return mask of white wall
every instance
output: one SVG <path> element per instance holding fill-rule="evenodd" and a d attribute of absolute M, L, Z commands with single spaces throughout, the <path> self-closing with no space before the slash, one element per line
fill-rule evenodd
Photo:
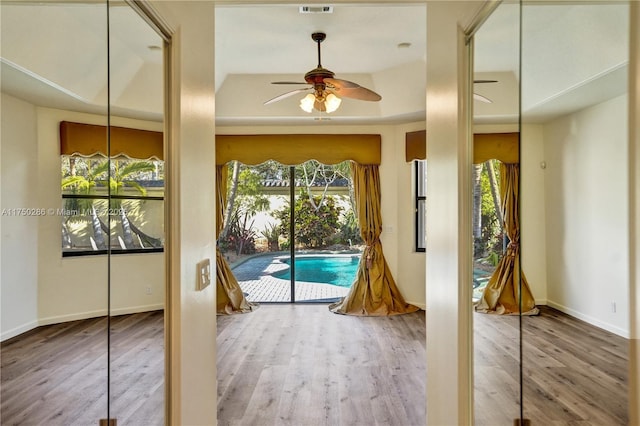
<path fill-rule="evenodd" d="M 1 329 L 0 340 L 5 340 L 35 327 L 38 323 L 37 301 L 38 277 L 37 258 L 38 234 L 37 229 L 38 219 L 34 216 L 14 216 L 4 209 L 29 208 L 40 207 L 37 198 L 37 153 L 36 108 L 32 105 L 3 93 L 1 97 L 1 124 L 0 147 L 1 169 L 0 187 L 1 233 L 0 247 L 1 269 L 0 286 L 1 316 L 0 325 Z"/>
<path fill-rule="evenodd" d="M 541 125 L 525 124 L 521 129 L 521 188 L 520 192 L 521 202 L 520 218 L 521 234 L 521 258 L 522 268 L 537 305 L 545 305 L 547 301 L 546 244 L 545 201 L 545 163 L 543 129 Z"/>
<path fill-rule="evenodd" d="M 625 337 L 629 337 L 629 268 L 628 165 L 627 96 L 624 95 L 551 122 L 544 126 L 545 187 L 547 259 L 547 297 L 549 305 L 605 329 Z M 616 303 L 616 312 L 611 308 Z"/>

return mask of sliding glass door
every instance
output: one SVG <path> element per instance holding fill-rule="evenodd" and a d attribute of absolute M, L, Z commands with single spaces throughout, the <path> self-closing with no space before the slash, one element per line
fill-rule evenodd
<path fill-rule="evenodd" d="M 252 302 L 332 302 L 346 294 L 354 278 L 361 251 L 359 231 L 352 207 L 350 172 L 348 161 L 337 165 L 327 165 L 311 160 L 300 165 L 288 166 L 269 161 L 257 166 L 246 166 L 238 162 L 229 163 L 227 202 L 225 225 L 219 244 L 248 300 Z"/>

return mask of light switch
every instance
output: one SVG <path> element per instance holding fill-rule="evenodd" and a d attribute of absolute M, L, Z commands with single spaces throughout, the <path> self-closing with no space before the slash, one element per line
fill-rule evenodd
<path fill-rule="evenodd" d="M 197 269 L 196 273 L 197 275 L 196 290 L 200 291 L 206 288 L 210 283 L 211 278 L 210 277 L 210 259 L 205 259 L 197 263 Z"/>

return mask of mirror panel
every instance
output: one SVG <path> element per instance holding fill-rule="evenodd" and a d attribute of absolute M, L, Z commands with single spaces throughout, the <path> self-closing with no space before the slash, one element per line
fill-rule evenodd
<path fill-rule="evenodd" d="M 1 424 L 98 424 L 100 419 L 117 419 L 119 424 L 164 425 L 164 171 L 162 142 L 163 118 L 163 40 L 123 1 L 72 3 L 13 2 L 1 4 L 2 174 L 1 222 L 2 289 L 2 349 Z M 119 127 L 153 134 L 159 144 L 152 154 L 140 157 L 136 147 L 144 142 L 135 136 L 127 140 L 123 150 Z M 91 131 L 80 136 L 69 129 L 76 124 Z"/>
<path fill-rule="evenodd" d="M 110 384 L 110 417 L 117 420 L 119 426 L 164 425 L 164 252 L 164 167 L 162 143 L 163 119 L 163 40 L 125 1 L 109 1 L 110 84 L 109 88 L 111 136 L 109 155 L 109 202 L 108 217 L 110 261 Z M 149 152 L 136 149 L 146 142 L 147 131 L 154 134 L 159 145 Z M 118 128 L 132 129 L 126 134 L 119 132 Z"/>
<path fill-rule="evenodd" d="M 84 3 L 5 2 L 1 4 L 1 150 L 1 207 L 2 211 L 1 270 L 2 329 L 1 424 L 94 424 L 108 415 L 108 258 L 95 254 L 91 244 L 102 231 L 107 212 L 98 202 L 106 202 L 106 191 L 98 190 L 100 177 L 87 172 L 95 165 L 89 159 L 81 166 L 60 155 L 60 121 L 80 121 L 103 127 L 96 134 L 97 148 L 105 151 L 108 143 L 106 86 L 108 81 L 107 22 L 107 2 Z M 67 252 L 84 245 L 84 256 L 67 256 Z"/>
<path fill-rule="evenodd" d="M 629 249 L 628 184 L 629 180 L 627 119 L 629 6 L 628 2 L 523 3 L 522 12 L 522 201 L 522 265 L 536 298 L 545 302 L 538 317 L 523 317 L 523 355 L 524 416 L 539 424 L 628 424 L 627 390 L 629 315 Z"/>
<path fill-rule="evenodd" d="M 504 305 L 504 295 L 518 293 L 520 284 L 517 263 L 512 262 L 515 245 L 510 245 L 510 237 L 517 241 L 518 237 L 513 229 L 506 230 L 504 222 L 518 212 L 509 211 L 506 218 L 503 208 L 506 187 L 514 187 L 507 184 L 503 162 L 517 165 L 520 93 L 519 34 L 520 6 L 518 2 L 502 2 L 492 13 L 474 36 L 473 75 L 474 79 L 473 124 L 474 142 L 473 189 L 473 301 L 476 308 L 473 315 L 474 331 L 474 417 L 476 425 L 507 425 L 520 418 L 521 403 L 520 376 L 520 352 L 519 309 L 517 304 Z M 516 154 L 509 159 L 500 154 L 493 142 L 505 136 L 509 137 Z M 492 150 L 485 155 L 480 155 L 479 136 L 492 142 Z"/>

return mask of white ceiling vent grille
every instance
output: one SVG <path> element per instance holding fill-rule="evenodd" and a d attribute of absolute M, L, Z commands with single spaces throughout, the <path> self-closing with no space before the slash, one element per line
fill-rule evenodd
<path fill-rule="evenodd" d="M 300 6 L 299 8 L 299 12 L 304 14 L 308 13 L 312 13 L 316 14 L 320 13 L 322 14 L 333 13 L 333 6 Z"/>

